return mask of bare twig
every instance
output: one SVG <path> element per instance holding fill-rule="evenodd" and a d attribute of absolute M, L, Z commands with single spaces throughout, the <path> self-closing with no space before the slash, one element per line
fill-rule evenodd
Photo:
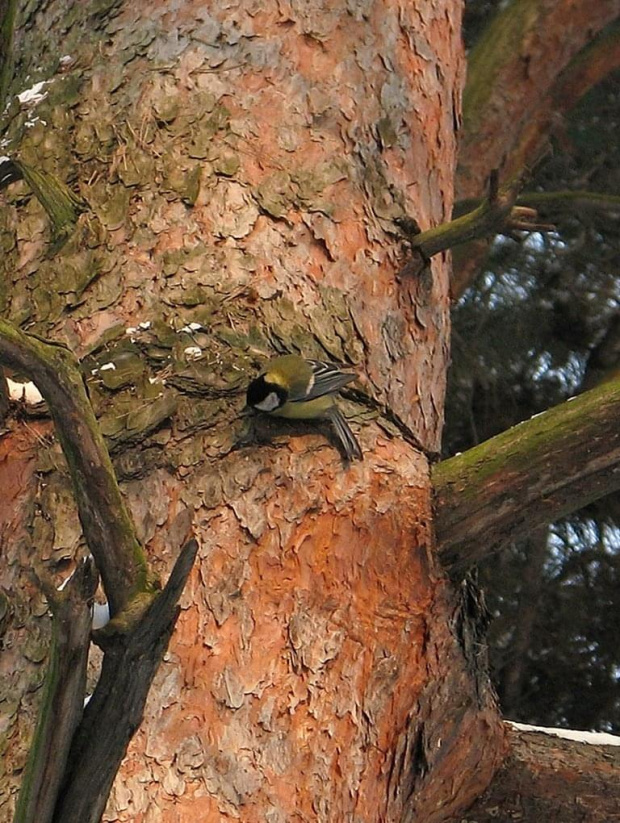
<path fill-rule="evenodd" d="M 493 170 L 489 179 L 489 196 L 479 206 L 462 216 L 416 235 L 410 238 L 412 249 L 417 250 L 424 259 L 464 243 L 477 239 L 515 230 L 536 231 L 549 230 L 553 226 L 537 222 L 537 214 L 534 209 L 515 205 L 521 185 L 521 177 L 515 178 L 503 187 L 498 186 L 497 170 Z"/>

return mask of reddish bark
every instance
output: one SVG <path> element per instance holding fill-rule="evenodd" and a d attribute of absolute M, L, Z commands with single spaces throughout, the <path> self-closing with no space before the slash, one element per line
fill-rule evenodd
<path fill-rule="evenodd" d="M 598 51 L 600 58 L 591 62 L 599 67 L 589 75 L 582 64 L 574 73 L 569 67 L 571 63 L 605 26 L 618 17 L 617 0 L 604 0 L 594 5 L 586 0 L 559 2 L 555 0 L 526 0 L 507 9 L 486 32 L 472 52 L 470 60 L 471 67 L 464 99 L 464 125 L 459 159 L 458 198 L 483 196 L 485 183 L 491 170 L 497 168 L 502 180 L 535 163 L 543 140 L 553 120 L 570 109 L 580 95 L 602 76 L 601 71 L 612 70 L 617 63 L 617 34 Z M 566 77 L 561 74 L 568 69 Z"/>
<path fill-rule="evenodd" d="M 183 614 L 150 696 L 146 720 L 131 745 L 109 801 L 107 820 L 144 822 L 243 821 L 440 821 L 469 804 L 489 781 L 504 751 L 504 733 L 481 663 L 475 609 L 442 575 L 434 556 L 429 459 L 439 448 L 448 348 L 448 260 L 436 259 L 417 279 L 407 275 L 406 256 L 392 222 L 406 212 L 427 229 L 450 215 L 463 61 L 458 5 L 444 0 L 358 4 L 257 4 L 248 0 L 233 9 L 203 2 L 114 4 L 66 29 L 56 6 L 36 6 L 17 40 L 19 78 L 46 69 L 56 95 L 36 109 L 40 119 L 27 130 L 16 116 L 11 131 L 25 160 L 74 179 L 93 210 L 50 264 L 46 216 L 25 196 L 12 202 L 5 229 L 8 316 L 48 336 L 68 342 L 80 355 L 141 541 L 162 573 L 191 523 L 200 545 L 199 562 L 182 601 Z M 239 446 L 235 415 L 262 357 L 284 349 L 351 362 L 368 397 L 348 407 L 365 453 L 365 462 L 346 468 L 317 426 L 270 427 L 275 442 Z M 79 554 L 79 530 L 62 539 L 53 531 L 73 522 L 62 498 L 68 487 L 48 456 L 36 550 L 67 544 L 69 557 Z M 9 721 L 9 763 L 15 763 L 32 726 L 27 711 Z M 50 42 L 70 49 L 73 68 L 59 70 Z M 7 771 L 5 803 L 20 771 Z M 90 7 L 70 5 L 74 20 Z M 96 39 L 96 49 L 83 41 L 85 29 Z"/>
<path fill-rule="evenodd" d="M 562 739 L 545 733 L 523 732 L 509 727 L 510 753 L 491 786 L 466 813 L 466 819 L 484 823 L 496 823 L 500 811 L 502 820 L 557 821 L 564 823 L 607 823 L 620 817 L 620 784 L 618 780 L 620 765 L 620 746 L 598 746 Z"/>
<path fill-rule="evenodd" d="M 70 48 L 81 90 L 74 104 L 40 103 L 40 121 L 20 135 L 23 160 L 64 174 L 67 164 L 93 211 L 49 267 L 46 259 L 46 217 L 29 201 L 27 234 L 18 202 L 7 221 L 15 239 L 9 316 L 19 322 L 26 312 L 38 333 L 68 342 L 80 355 L 96 350 L 84 363 L 93 399 L 121 475 L 140 538 L 155 566 L 164 571 L 191 521 L 200 544 L 199 565 L 187 588 L 176 634 L 155 682 L 144 722 L 119 773 L 108 809 L 109 820 L 218 821 L 229 815 L 245 820 L 404 820 L 414 815 L 437 821 L 471 801 L 490 779 L 503 749 L 503 733 L 492 696 L 477 667 L 458 594 L 442 576 L 433 557 L 428 456 L 439 448 L 448 344 L 448 262 L 440 257 L 417 279 L 402 271 L 407 257 L 392 221 L 407 212 L 426 229 L 450 214 L 456 149 L 455 126 L 463 68 L 458 7 L 441 0 L 415 4 L 264 6 L 248 2 L 233 10 L 213 4 L 121 4 L 118 17 L 89 20 L 102 36 L 95 51 L 57 32 L 57 17 L 41 7 L 27 42 L 18 44 L 22 77 L 35 67 L 28 63 L 58 40 Z M 317 426 L 271 426 L 277 444 L 254 443 L 239 450 L 234 419 L 245 386 L 265 356 L 280 348 L 347 361 L 357 366 L 368 401 L 350 406 L 365 454 L 365 462 L 346 468 Z M 190 320 L 204 326 L 191 337 L 176 334 Z M 50 89 L 75 100 L 61 75 Z M 44 514 L 55 524 L 55 500 L 43 499 Z M 199 348 L 199 361 L 187 358 L 189 344 Z"/>

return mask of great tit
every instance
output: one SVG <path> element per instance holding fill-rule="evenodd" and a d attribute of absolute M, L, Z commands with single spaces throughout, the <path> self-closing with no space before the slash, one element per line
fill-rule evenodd
<path fill-rule="evenodd" d="M 272 359 L 263 373 L 249 384 L 247 391 L 247 406 L 263 413 L 284 418 L 306 420 L 325 419 L 331 422 L 344 450 L 347 460 L 363 459 L 361 448 L 335 401 L 335 394 L 343 387 L 355 379 L 355 374 L 343 372 L 336 365 L 325 362 L 305 359 L 296 355 L 286 355 Z"/>

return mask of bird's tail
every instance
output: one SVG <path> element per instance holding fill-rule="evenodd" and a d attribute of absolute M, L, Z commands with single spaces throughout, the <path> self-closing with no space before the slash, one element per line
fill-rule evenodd
<path fill-rule="evenodd" d="M 346 459 L 350 461 L 354 459 L 362 460 L 363 456 L 361 448 L 356 438 L 350 428 L 345 418 L 337 406 L 333 405 L 329 409 L 326 415 L 332 424 L 345 453 Z"/>

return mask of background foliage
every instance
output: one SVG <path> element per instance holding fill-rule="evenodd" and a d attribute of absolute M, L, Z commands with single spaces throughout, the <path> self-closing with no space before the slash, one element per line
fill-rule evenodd
<path fill-rule="evenodd" d="M 510 238 L 497 237 L 482 272 L 454 307 L 452 355 L 444 440 L 445 457 L 465 449 L 620 372 L 620 212 L 583 211 L 554 215 L 555 232 Z M 522 721 L 620 732 L 620 499 L 613 495 L 517 545 L 486 563 L 480 572 L 495 619 L 490 630 L 492 668 L 505 715 Z M 616 72 L 586 95 L 567 121 L 557 124 L 550 152 L 535 170 L 526 188 L 533 192 L 581 190 L 617 195 L 620 190 L 620 72 Z M 466 5 L 466 40 L 469 46 L 501 2 L 470 0 Z"/>

